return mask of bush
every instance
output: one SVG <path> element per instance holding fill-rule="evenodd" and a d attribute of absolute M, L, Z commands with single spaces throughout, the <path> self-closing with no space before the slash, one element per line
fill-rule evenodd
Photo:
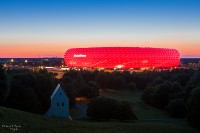
<path fill-rule="evenodd" d="M 133 113 L 132 108 L 130 104 L 126 102 L 122 102 L 120 103 L 114 99 L 112 99 L 104 97 L 99 97 L 90 101 L 88 105 L 87 115 L 94 120 L 102 120 L 117 119 L 121 121 L 124 120 L 137 119 L 135 115 Z"/>
<path fill-rule="evenodd" d="M 156 88 L 153 98 L 153 105 L 158 108 L 163 109 L 168 105 L 169 101 L 169 89 L 170 89 L 168 85 L 166 84 L 159 84 L 161 85 L 157 85 Z"/>
<path fill-rule="evenodd" d="M 167 105 L 166 110 L 169 112 L 170 116 L 177 118 L 185 118 L 186 111 L 186 107 L 185 102 L 181 99 L 172 99 L 174 100 L 170 100 L 169 104 Z"/>
<path fill-rule="evenodd" d="M 124 101 L 120 103 L 116 109 L 114 115 L 115 113 L 114 118 L 115 118 L 121 121 L 126 120 L 134 120 L 132 119 L 136 120 L 137 118 L 133 113 L 131 105 L 129 102 Z"/>
<path fill-rule="evenodd" d="M 166 81 L 162 84 L 158 84 L 158 85 L 153 87 L 151 86 L 150 86 L 146 89 L 144 91 L 141 98 L 145 103 L 150 104 L 158 108 L 163 109 L 168 105 L 169 101 L 170 90 L 172 87 L 171 82 L 167 81 Z"/>
<path fill-rule="evenodd" d="M 108 98 L 102 97 L 98 97 L 100 98 L 96 98 L 90 101 L 88 105 L 87 115 L 93 119 L 96 120 L 108 120 L 112 118 L 113 118 L 113 111 L 116 110 L 117 105 L 118 107 L 118 102 L 116 100 Z"/>

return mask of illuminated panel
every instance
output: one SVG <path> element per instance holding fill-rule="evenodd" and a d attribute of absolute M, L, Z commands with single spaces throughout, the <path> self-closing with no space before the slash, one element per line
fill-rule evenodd
<path fill-rule="evenodd" d="M 178 51 L 174 49 L 160 48 L 149 48 L 129 47 L 96 47 L 92 48 L 74 48 L 67 50 L 64 56 L 64 58 L 65 62 L 68 67 L 77 67 L 98 68 L 148 68 L 158 68 L 175 67 L 179 65 L 180 61 L 180 55 Z"/>

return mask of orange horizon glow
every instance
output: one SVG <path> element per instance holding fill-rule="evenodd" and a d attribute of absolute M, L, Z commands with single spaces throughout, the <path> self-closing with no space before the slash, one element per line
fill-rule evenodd
<path fill-rule="evenodd" d="M 117 40 L 119 41 L 99 41 L 83 42 L 65 42 L 54 43 L 56 42 L 48 43 L 35 43 L 37 44 L 29 43 L 24 43 L 12 44 L 12 46 L 9 45 L 9 47 L 6 45 L 1 46 L 1 49 L 0 58 L 28 58 L 49 57 L 59 57 L 63 58 L 65 51 L 70 48 L 87 47 L 121 47 L 141 47 L 168 48 L 172 48 L 177 49 L 180 53 L 182 58 L 183 57 L 200 57 L 200 50 L 199 43 L 184 42 L 178 41 L 166 41 L 168 40 L 162 41 L 121 41 Z M 191 46 L 197 46 L 195 47 L 189 47 Z"/>

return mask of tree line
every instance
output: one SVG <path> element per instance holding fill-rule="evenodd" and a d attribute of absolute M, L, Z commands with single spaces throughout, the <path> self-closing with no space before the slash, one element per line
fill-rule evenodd
<path fill-rule="evenodd" d="M 44 114 L 49 107 L 50 103 L 50 96 L 55 88 L 57 82 L 55 78 L 54 80 L 53 74 L 48 73 L 46 70 L 41 70 L 37 72 L 33 72 L 28 70 L 5 70 L 1 67 L 0 71 L 3 71 L 5 79 L 7 80 L 3 81 L 7 83 L 6 87 L 1 85 L 0 87 L 1 93 L 0 95 L 1 99 L 0 105 L 2 106 L 16 109 L 33 113 L 42 114 Z"/>
<path fill-rule="evenodd" d="M 200 124 L 200 70 L 195 70 L 189 69 L 191 70 L 175 70 L 177 71 L 173 76 L 161 75 L 156 78 L 152 82 L 148 83 L 143 93 L 141 98 L 144 102 L 160 109 L 166 110 L 172 117 L 179 118 L 187 118 L 188 122 L 193 126 L 199 128 Z M 183 80 L 187 79 L 186 81 Z"/>

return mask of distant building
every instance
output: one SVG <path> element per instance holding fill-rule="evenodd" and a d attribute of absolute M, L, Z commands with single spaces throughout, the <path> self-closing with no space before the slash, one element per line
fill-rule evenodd
<path fill-rule="evenodd" d="M 180 54 L 176 49 L 160 48 L 153 48 L 131 47 L 92 47 L 90 48 L 72 48 L 67 50 L 64 56 L 64 58 L 65 62 L 68 67 L 83 68 L 87 68 L 116 69 L 143 69 L 150 68 L 148 69 L 155 68 L 167 68 L 176 67 L 179 65 L 180 61 Z"/>
<path fill-rule="evenodd" d="M 48 116 L 63 117 L 68 117 L 66 118 L 70 117 L 69 114 L 69 100 L 67 96 L 61 87 L 59 83 L 56 88 L 50 98 L 51 100 L 51 104 L 49 109 L 46 113 L 45 115 Z"/>

